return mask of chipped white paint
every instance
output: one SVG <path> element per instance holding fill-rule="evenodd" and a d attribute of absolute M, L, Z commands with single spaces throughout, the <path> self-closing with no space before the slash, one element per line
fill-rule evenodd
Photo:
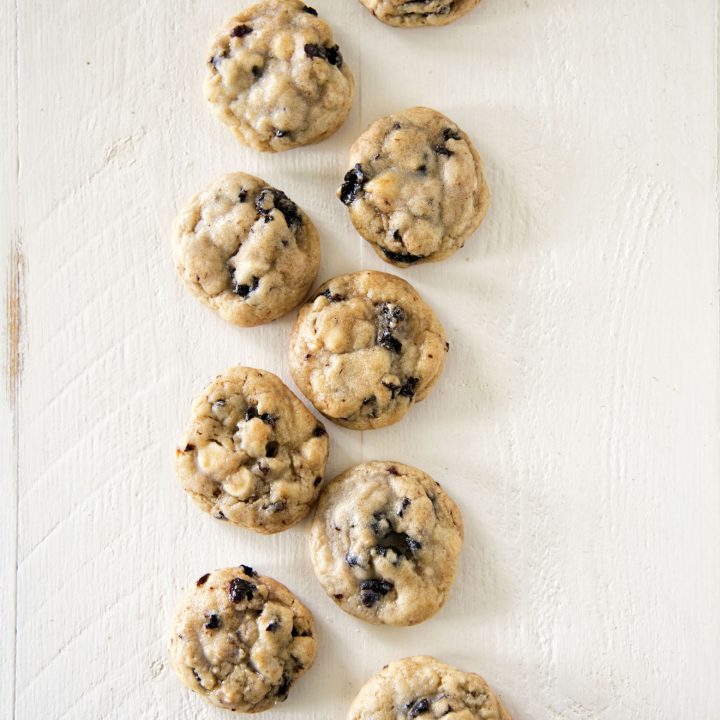
<path fill-rule="evenodd" d="M 16 616 L 17 488 L 17 428 L 16 417 L 19 389 L 21 310 L 21 288 L 19 268 L 19 240 L 17 180 L 18 164 L 17 144 L 18 134 L 16 67 L 16 28 L 14 3 L 1 3 L 0 8 L 0 69 L 3 79 L 3 91 L 0 95 L 0 199 L 0 325 L 0 450 L 0 616 L 3 628 L 0 634 L 0 718 L 13 718 L 15 675 L 15 641 L 14 620 Z"/>
<path fill-rule="evenodd" d="M 483 673 L 502 693 L 515 718 L 716 720 L 720 711 L 720 497 L 718 443 L 718 315 L 715 64 L 716 26 L 713 0 L 486 0 L 461 22 L 443 29 L 403 31 L 381 26 L 353 0 L 316 0 L 320 12 L 333 23 L 360 90 L 350 121 L 334 138 L 318 146 L 271 158 L 244 150 L 211 117 L 200 94 L 206 43 L 215 27 L 238 8 L 238 0 L 121 3 L 41 0 L 17 4 L 19 95 L 19 207 L 15 189 L 15 6 L 0 4 L 3 95 L 0 215 L 4 261 L 21 228 L 26 258 L 26 356 L 18 405 L 19 477 L 15 476 L 11 407 L 3 396 L 0 537 L 2 622 L 0 716 L 22 720 L 223 718 L 183 690 L 164 664 L 166 619 L 182 586 L 212 568 L 245 561 L 287 582 L 316 613 L 321 633 L 318 663 L 271 719 L 341 718 L 362 680 L 390 659 L 421 651 Z M 446 263 L 403 271 L 435 307 L 453 343 L 449 363 L 436 392 L 397 427 L 361 434 L 332 427 L 332 472 L 365 459 L 392 458 L 417 464 L 443 482 L 465 510 L 467 538 L 456 588 L 441 615 L 414 629 L 371 628 L 344 615 L 325 599 L 305 552 L 306 525 L 267 539 L 213 521 L 188 503 L 173 478 L 173 446 L 194 394 L 217 371 L 239 360 L 288 376 L 285 348 L 291 318 L 248 332 L 226 325 L 184 294 L 169 260 L 168 226 L 181 201 L 222 171 L 249 170 L 286 190 L 314 216 L 324 239 L 322 277 L 363 267 L 387 269 L 353 231 L 334 194 L 351 140 L 378 115 L 421 102 L 448 113 L 475 138 L 486 160 L 494 201 L 487 221 L 465 250 Z M 15 487 L 19 487 L 17 653 L 14 647 Z"/>

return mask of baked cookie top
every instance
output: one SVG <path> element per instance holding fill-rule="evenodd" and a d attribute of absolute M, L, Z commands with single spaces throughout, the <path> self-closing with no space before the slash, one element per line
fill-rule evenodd
<path fill-rule="evenodd" d="M 454 122 L 435 110 L 416 107 L 376 120 L 353 144 L 350 154 L 350 168 L 337 195 L 347 207 L 354 226 L 384 261 L 403 267 L 424 262 L 442 260 L 456 252 L 479 226 L 489 207 L 489 192 L 478 153 L 471 140 Z"/>
<path fill-rule="evenodd" d="M 476 674 L 462 671 L 428 656 L 414 656 L 390 663 L 365 683 L 353 702 L 347 720 L 406 720 L 442 718 L 446 720 L 511 720 L 510 715 L 483 678 Z"/>
<path fill-rule="evenodd" d="M 290 368 L 296 384 L 320 412 L 341 425 L 356 429 L 379 428 L 399 421 L 414 403 L 425 398 L 442 372 L 448 347 L 443 328 L 432 311 L 410 284 L 395 276 L 375 271 L 363 271 L 337 277 L 325 283 L 314 294 L 314 299 L 301 307 L 291 335 L 290 348 Z"/>
<path fill-rule="evenodd" d="M 181 485 L 203 509 L 215 517 L 264 534 L 277 533 L 299 522 L 307 513 L 319 494 L 329 450 L 328 436 L 323 426 L 277 376 L 265 371 L 237 366 L 218 376 L 193 403 L 190 425 L 176 452 L 176 469 Z"/>
<path fill-rule="evenodd" d="M 205 82 L 205 94 L 219 119 L 233 130 L 240 142 L 261 151 L 277 152 L 320 141 L 337 130 L 350 112 L 354 91 L 354 80 L 328 24 L 318 17 L 317 11 L 300 0 L 262 0 L 231 18 L 219 32 L 212 45 L 208 62 L 209 74 Z"/>
<path fill-rule="evenodd" d="M 252 568 L 244 565 L 237 568 L 222 569 L 202 576 L 188 589 L 177 610 L 172 629 L 169 653 L 171 666 L 186 686 L 216 706 L 229 710 L 248 713 L 261 712 L 285 700 L 294 682 L 311 667 L 316 653 L 315 627 L 312 614 L 285 586 L 271 578 L 258 575 Z"/>
<path fill-rule="evenodd" d="M 396 462 L 371 462 L 350 468 L 332 481 L 322 493 L 315 513 L 310 535 L 311 558 L 318 578 L 329 596 L 345 611 L 369 622 L 404 626 L 417 624 L 434 615 L 445 602 L 456 573 L 456 567 L 463 540 L 463 520 L 457 505 L 430 476 L 418 469 Z"/>
<path fill-rule="evenodd" d="M 189 291 L 204 304 L 219 313 L 226 320 L 239 326 L 253 326 L 271 321 L 283 315 L 303 300 L 315 279 L 320 263 L 320 245 L 317 230 L 305 213 L 283 193 L 259 178 L 243 173 L 233 173 L 221 177 L 192 198 L 176 220 L 173 235 L 173 255 L 177 270 Z"/>
<path fill-rule="evenodd" d="M 377 18 L 388 25 L 400 27 L 438 26 L 448 24 L 461 17 L 478 5 L 480 0 L 361 0 L 362 4 Z"/>

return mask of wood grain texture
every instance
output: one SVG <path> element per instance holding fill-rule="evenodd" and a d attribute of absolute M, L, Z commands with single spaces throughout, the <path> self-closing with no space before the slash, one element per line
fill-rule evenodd
<path fill-rule="evenodd" d="M 18 468 L 16 415 L 21 367 L 22 296 L 20 238 L 17 212 L 18 206 L 17 183 L 18 171 L 18 104 L 16 64 L 16 11 L 15 2 L 0 4 L 0 67 L 3 71 L 4 91 L 0 99 L 0 188 L 0 255 L 2 266 L 0 273 L 0 330 L 2 382 L 0 386 L 0 616 L 4 625 L 0 640 L 0 709 L 0 717 L 12 719 L 14 711 L 17 530 L 17 472 Z"/>
<path fill-rule="evenodd" d="M 288 584 L 316 613 L 321 636 L 318 659 L 285 706 L 262 717 L 287 720 L 341 718 L 361 683 L 390 659 L 423 652 L 483 674 L 499 690 L 515 720 L 716 719 L 720 702 L 720 507 L 717 195 L 716 12 L 713 0 L 613 0 L 579 3 L 566 0 L 484 0 L 477 10 L 449 28 L 405 31 L 382 26 L 354 0 L 317 0 L 357 78 L 358 94 L 348 124 L 319 146 L 272 157 L 242 149 L 212 118 L 200 94 L 206 47 L 213 30 L 239 7 L 237 0 L 120 3 L 40 0 L 17 5 L 20 102 L 14 107 L 15 6 L 0 5 L 3 77 L 10 82 L 3 122 L 2 246 L 6 263 L 21 223 L 26 272 L 25 357 L 18 401 L 18 530 L 15 534 L 12 411 L 4 390 L 1 419 L 3 516 L 0 539 L 3 621 L 14 614 L 15 540 L 17 536 L 17 649 L 3 634 L 2 666 L 18 668 L 14 680 L 0 674 L 0 716 L 27 720 L 211 719 L 225 716 L 183 690 L 165 664 L 167 624 L 181 588 L 210 569 L 246 562 Z M 367 459 L 395 459 L 420 466 L 442 483 L 463 508 L 467 532 L 457 585 L 440 615 L 415 629 L 370 628 L 333 607 L 314 578 L 305 548 L 307 523 L 278 536 L 258 537 L 213 520 L 188 503 L 173 477 L 174 446 L 195 395 L 216 372 L 236 362 L 267 368 L 289 380 L 286 347 L 292 316 L 253 331 L 229 327 L 185 294 L 170 263 L 169 223 L 185 198 L 220 173 L 244 169 L 282 188 L 309 212 L 321 232 L 324 253 L 320 279 L 361 268 L 388 269 L 355 233 L 335 194 L 352 140 L 377 116 L 414 104 L 430 104 L 453 118 L 475 139 L 486 164 L 494 199 L 488 218 L 464 250 L 445 263 L 400 271 L 436 309 L 453 346 L 446 371 L 435 392 L 398 426 L 364 434 L 332 427 L 330 474 Z M 18 119 L 20 172 L 14 162 Z"/>

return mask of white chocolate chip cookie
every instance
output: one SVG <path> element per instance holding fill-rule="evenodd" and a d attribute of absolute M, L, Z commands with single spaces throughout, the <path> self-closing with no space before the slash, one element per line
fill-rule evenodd
<path fill-rule="evenodd" d="M 171 666 L 186 686 L 220 708 L 247 713 L 261 712 L 285 700 L 294 682 L 311 667 L 316 653 L 315 627 L 312 614 L 286 587 L 272 578 L 260 576 L 247 566 L 219 570 L 202 576 L 187 592 L 178 608 L 171 633 L 169 654 Z"/>
<path fill-rule="evenodd" d="M 456 567 L 463 540 L 463 520 L 457 505 L 430 476 L 418 469 L 396 462 L 372 462 L 352 467 L 332 481 L 322 493 L 315 513 L 310 536 L 311 557 L 316 574 L 326 592 L 345 611 L 371 623 L 405 626 L 420 623 L 435 614 L 446 601 L 456 573 Z"/>
<path fill-rule="evenodd" d="M 432 720 L 440 717 L 446 720 L 511 720 L 510 715 L 484 679 L 476 674 L 462 671 L 428 656 L 415 656 L 392 662 L 367 681 L 353 701 L 347 720 Z"/>
<path fill-rule="evenodd" d="M 347 207 L 354 226 L 383 260 L 401 267 L 423 262 L 443 260 L 456 252 L 479 226 L 489 207 L 489 192 L 478 152 L 469 137 L 452 121 L 437 111 L 421 107 L 415 107 L 377 120 L 353 144 L 350 154 L 350 168 L 338 193 L 339 198 Z"/>
<path fill-rule="evenodd" d="M 298 0 L 263 0 L 242 11 L 227 22 L 214 40 L 208 62 L 209 75 L 205 83 L 205 93 L 218 118 L 232 129 L 241 143 L 261 151 L 277 152 L 320 141 L 335 132 L 344 122 L 351 108 L 354 91 L 354 79 L 333 37 L 331 27 L 317 16 L 317 11 Z"/>
<path fill-rule="evenodd" d="M 194 403 L 190 426 L 177 450 L 176 471 L 182 486 L 203 509 L 215 517 L 264 534 L 280 532 L 297 523 L 306 515 L 319 494 L 329 450 L 329 441 L 325 429 L 278 377 L 269 372 L 237 366 L 218 376 Z"/>
<path fill-rule="evenodd" d="M 379 428 L 399 421 L 414 403 L 426 397 L 442 372 L 448 347 L 443 329 L 433 312 L 409 283 L 393 275 L 372 271 L 364 271 L 333 278 L 317 290 L 312 301 L 301 307 L 291 335 L 290 348 L 290 367 L 295 383 L 320 412 L 341 425 L 355 429 Z"/>
<path fill-rule="evenodd" d="M 233 173 L 221 177 L 191 199 L 176 221 L 174 231 L 173 254 L 176 267 L 187 289 L 204 304 L 214 310 L 227 321 L 240 326 L 254 326 L 271 321 L 285 314 L 303 300 L 315 279 L 320 263 L 320 247 L 318 233 L 308 216 L 281 191 L 269 186 L 264 180 L 242 173 Z"/>

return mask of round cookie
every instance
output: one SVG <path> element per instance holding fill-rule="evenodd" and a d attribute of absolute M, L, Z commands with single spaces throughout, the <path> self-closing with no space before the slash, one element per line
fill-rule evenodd
<path fill-rule="evenodd" d="M 216 706 L 229 710 L 247 713 L 261 712 L 285 700 L 292 686 L 312 665 L 316 652 L 315 626 L 312 614 L 285 586 L 271 578 L 257 575 L 253 569 L 244 565 L 237 568 L 227 568 L 203 575 L 187 592 L 178 608 L 171 634 L 169 653 L 171 666 L 185 685 Z"/>
<path fill-rule="evenodd" d="M 316 574 L 328 595 L 345 611 L 369 622 L 400 626 L 415 625 L 434 615 L 446 601 L 456 573 L 456 567 L 463 540 L 463 521 L 459 508 L 435 480 L 421 470 L 396 462 L 369 462 L 347 470 L 330 483 L 322 493 L 315 514 L 310 535 L 311 557 Z"/>
<path fill-rule="evenodd" d="M 362 4 L 377 18 L 388 25 L 399 27 L 439 26 L 448 24 L 464 15 L 477 6 L 481 0 L 361 0 Z"/>
<path fill-rule="evenodd" d="M 231 128 L 241 143 L 261 151 L 278 152 L 320 141 L 335 132 L 344 122 L 351 108 L 354 91 L 354 79 L 333 37 L 331 27 L 317 16 L 317 11 L 298 0 L 263 0 L 242 11 L 226 23 L 213 42 L 208 63 L 209 73 L 204 86 L 205 94 L 220 121 Z"/>
<path fill-rule="evenodd" d="M 484 679 L 476 674 L 462 671 L 428 656 L 414 656 L 390 663 L 366 682 L 352 703 L 347 720 L 396 720 L 400 718 L 429 720 L 442 717 L 448 720 L 511 720 L 510 715 Z"/>
<path fill-rule="evenodd" d="M 281 191 L 269 186 L 264 180 L 242 173 L 233 173 L 221 177 L 191 199 L 175 222 L 173 245 L 173 255 L 177 270 L 186 286 L 192 294 L 226 320 L 240 326 L 254 326 L 271 321 L 285 314 L 304 299 L 316 276 L 320 262 L 320 245 L 317 230 L 305 213 Z"/>
<path fill-rule="evenodd" d="M 329 450 L 329 440 L 325 429 L 278 377 L 269 372 L 238 366 L 218 376 L 193 404 L 191 423 L 176 452 L 176 472 L 182 486 L 203 509 L 215 517 L 264 534 L 280 532 L 299 522 L 307 513 L 319 494 Z"/>
<path fill-rule="evenodd" d="M 424 399 L 442 372 L 449 347 L 442 327 L 432 311 L 410 284 L 395 276 L 375 271 L 363 271 L 337 277 L 325 283 L 315 292 L 313 300 L 301 307 L 291 334 L 290 349 L 290 369 L 296 384 L 319 411 L 339 424 L 354 429 L 380 428 L 399 421 L 414 403 Z"/>
<path fill-rule="evenodd" d="M 401 267 L 423 262 L 444 260 L 458 250 L 481 223 L 489 207 L 489 191 L 478 152 L 470 139 L 454 122 L 435 110 L 416 107 L 377 120 L 353 144 L 350 154 L 350 168 L 337 195 L 347 207 L 354 226 L 383 260 Z"/>

